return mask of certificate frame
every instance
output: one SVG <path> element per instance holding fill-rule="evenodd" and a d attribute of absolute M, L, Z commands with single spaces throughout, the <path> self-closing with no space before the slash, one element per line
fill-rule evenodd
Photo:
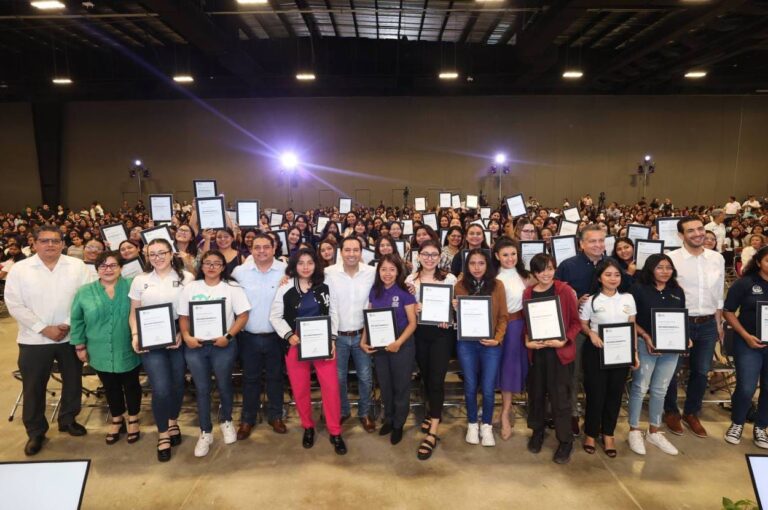
<path fill-rule="evenodd" d="M 427 201 L 426 197 L 415 197 L 414 202 L 414 210 L 418 212 L 425 212 L 427 209 Z"/>
<path fill-rule="evenodd" d="M 370 262 L 374 261 L 376 255 L 375 250 L 373 250 L 367 247 L 363 247 L 361 251 L 361 260 L 366 264 L 370 264 Z"/>
<path fill-rule="evenodd" d="M 146 229 L 141 231 L 142 240 L 145 246 L 154 239 L 159 238 L 166 239 L 170 244 L 172 248 L 172 252 L 175 253 L 178 251 L 176 247 L 175 241 L 171 235 L 170 230 L 167 225 L 162 225 Z M 154 232 L 164 231 L 166 235 L 153 235 Z"/>
<path fill-rule="evenodd" d="M 135 308 L 135 315 L 137 327 L 139 350 L 152 350 L 164 348 L 175 345 L 176 341 L 175 338 L 177 333 L 176 324 L 173 313 L 173 307 L 172 303 L 165 303 L 163 304 L 151 305 Z M 149 346 L 145 345 L 145 339 L 142 329 L 141 312 L 146 310 L 163 309 L 167 309 L 168 317 L 170 322 L 172 335 L 171 342 L 155 344 Z"/>
<path fill-rule="evenodd" d="M 517 193 L 519 194 L 512 195 L 505 198 L 505 202 L 507 209 L 508 217 L 512 219 L 528 215 L 527 207 L 525 205 L 525 199 L 523 193 Z"/>
<path fill-rule="evenodd" d="M 763 320 L 768 319 L 768 301 L 756 301 L 756 312 L 757 318 L 756 327 L 756 335 L 760 340 L 760 344 L 768 344 L 768 327 L 766 327 L 766 331 L 763 331 L 762 328 Z"/>
<path fill-rule="evenodd" d="M 461 204 L 460 195 L 458 194 L 452 194 L 451 197 L 451 208 L 454 209 L 461 209 Z"/>
<path fill-rule="evenodd" d="M 320 235 L 323 231 L 326 225 L 331 221 L 329 216 L 320 216 L 316 217 L 315 234 Z M 325 220 L 322 223 L 321 225 L 321 220 Z"/>
<path fill-rule="evenodd" d="M 36 465 L 67 464 L 73 465 L 78 464 L 84 464 L 84 469 L 82 482 L 75 485 L 64 485 L 67 487 L 71 487 L 73 492 L 77 491 L 77 507 L 68 507 L 69 501 L 57 501 L 59 507 L 64 508 L 72 508 L 81 509 L 85 490 L 90 472 L 92 459 L 74 458 L 76 459 L 56 460 L 35 460 L 13 461 L 0 461 L 0 465 L 6 466 L 21 465 L 25 466 Z M 28 508 L 30 504 L 36 508 L 39 501 L 30 501 L 27 497 L 25 502 Z M 7 503 L 11 504 L 15 503 L 14 493 L 5 499 Z M 56 494 L 60 497 L 62 495 Z"/>
<path fill-rule="evenodd" d="M 526 320 L 526 331 L 528 338 L 532 341 L 561 340 L 566 338 L 566 334 L 561 305 L 559 296 L 551 296 L 527 300 L 523 303 Z M 529 309 L 532 304 L 542 303 L 543 302 L 551 301 L 555 302 L 559 328 L 559 335 L 543 338 L 534 338 L 532 330 L 532 324 L 530 319 L 531 315 Z"/>
<path fill-rule="evenodd" d="M 403 219 L 402 222 L 402 235 L 405 236 L 410 236 L 414 234 L 414 224 L 412 219 Z"/>
<path fill-rule="evenodd" d="M 217 183 L 215 179 L 194 179 L 193 182 L 194 194 L 195 198 L 207 198 L 214 197 L 218 196 L 218 190 Z M 200 189 L 202 187 L 198 185 L 212 184 L 213 184 L 213 193 L 212 195 Z"/>
<path fill-rule="evenodd" d="M 269 215 L 269 223 L 270 227 L 280 227 L 284 220 L 284 214 L 275 211 L 271 211 Z"/>
<path fill-rule="evenodd" d="M 436 213 L 424 213 L 422 216 L 422 224 L 429 226 L 436 232 L 439 230 L 439 226 Z"/>
<path fill-rule="evenodd" d="M 633 258 L 636 265 L 637 270 L 643 269 L 645 261 L 648 258 L 641 260 L 642 264 L 638 264 L 639 260 L 638 258 L 640 245 L 655 246 L 659 247 L 658 251 L 653 254 L 663 254 L 665 245 L 665 242 L 662 240 L 638 239 L 635 244 L 633 252 Z"/>
<path fill-rule="evenodd" d="M 577 223 L 581 221 L 581 217 L 578 208 L 576 206 L 567 208 L 562 211 L 564 219 L 571 222 Z"/>
<path fill-rule="evenodd" d="M 201 339 L 197 337 L 194 329 L 195 319 L 195 309 L 208 306 L 213 306 L 220 307 L 222 322 L 221 320 L 222 332 L 221 336 L 225 336 L 227 331 L 226 326 L 226 314 L 225 299 L 216 299 L 218 300 L 195 301 L 189 301 L 189 310 L 190 332 L 200 343 L 213 343 L 216 339 Z"/>
<path fill-rule="evenodd" d="M 612 235 L 605 236 L 605 247 L 604 254 L 607 256 L 613 256 L 613 252 L 615 248 L 616 236 Z"/>
<path fill-rule="evenodd" d="M 129 260 L 123 260 L 121 267 L 121 276 L 128 278 L 132 277 L 130 276 L 126 277 L 123 273 L 125 267 L 131 264 L 138 263 L 140 268 L 140 272 L 138 274 L 145 272 L 145 267 L 143 262 L 140 256 L 139 256 Z"/>
<path fill-rule="evenodd" d="M 688 310 L 683 308 L 651 308 L 651 325 L 652 323 L 651 333 L 652 343 L 654 351 L 658 353 L 675 353 L 682 354 L 688 352 L 688 341 L 690 337 L 690 331 Z M 656 317 L 657 313 L 678 313 L 684 315 L 685 340 L 683 349 L 656 349 Z"/>
<path fill-rule="evenodd" d="M 768 485 L 765 482 L 759 483 L 758 480 L 765 480 L 765 473 L 755 473 L 755 468 L 757 463 L 753 463 L 753 459 L 761 461 L 759 464 L 768 463 L 768 454 L 756 454 L 746 453 L 745 457 L 757 503 L 757 507 L 761 509 L 768 505 L 768 499 L 765 486 Z"/>
<path fill-rule="evenodd" d="M 406 255 L 405 251 L 405 241 L 403 240 L 394 240 L 395 248 L 395 249 L 400 257 L 400 258 L 405 259 Z"/>
<path fill-rule="evenodd" d="M 473 195 L 467 194 L 465 200 L 466 208 L 469 209 L 477 209 L 479 206 L 479 199 L 478 195 Z"/>
<path fill-rule="evenodd" d="M 451 193 L 449 192 L 439 192 L 438 197 L 438 201 L 440 209 L 445 208 L 451 208 Z"/>
<path fill-rule="evenodd" d="M 128 240 L 128 233 L 123 223 L 115 223 L 108 225 L 99 227 L 102 240 L 109 243 L 109 249 L 113 251 L 119 250 L 119 246 L 123 241 Z M 115 245 L 109 240 L 110 237 L 114 238 L 118 238 Z M 114 231 L 117 235 L 107 233 Z M 118 235 L 122 232 L 122 236 Z"/>
<path fill-rule="evenodd" d="M 452 301 L 454 293 L 453 285 L 448 284 L 428 283 L 421 283 L 419 291 L 419 302 L 422 306 L 422 311 L 424 304 L 423 305 L 424 288 L 437 288 L 443 290 L 443 291 L 448 290 L 449 296 L 447 303 L 447 312 L 448 321 L 432 321 L 422 320 L 422 313 L 418 313 L 418 319 L 417 323 L 420 325 L 431 325 L 436 326 L 445 323 L 452 324 Z"/>
<path fill-rule="evenodd" d="M 546 253 L 546 242 L 542 240 L 533 240 L 529 241 L 519 241 L 520 249 L 519 248 L 520 253 L 518 255 L 519 259 L 523 261 L 526 271 L 530 271 L 530 259 L 537 254 L 542 253 Z M 538 248 L 536 249 L 538 250 L 533 253 L 533 251 L 526 252 L 526 247 L 531 246 Z M 531 253 L 533 254 L 530 258 L 526 256 Z"/>
<path fill-rule="evenodd" d="M 573 243 L 575 254 L 574 256 L 578 256 L 578 252 L 579 254 L 576 238 L 576 236 L 555 236 L 551 238 L 551 245 L 552 255 L 555 260 L 556 266 L 558 266 L 565 260 L 573 257 L 570 257 L 560 260 L 557 253 L 558 251 L 555 247 L 559 242 L 561 240 L 565 240 L 569 239 Z"/>
<path fill-rule="evenodd" d="M 201 230 L 213 229 L 216 230 L 226 228 L 226 218 L 224 198 L 218 195 L 217 197 L 195 198 L 195 202 L 197 213 L 199 226 Z M 215 202 L 220 206 L 219 213 L 221 214 L 216 214 L 215 218 L 211 218 L 211 220 L 219 220 L 219 222 L 215 222 L 209 223 L 210 222 L 203 223 L 203 217 L 200 213 L 200 207 L 202 203 L 213 203 Z"/>
<path fill-rule="evenodd" d="M 280 241 L 281 247 L 280 245 L 281 251 L 280 255 L 284 256 L 288 256 L 289 253 L 288 248 L 287 235 L 287 231 L 283 229 L 273 231 Z"/>
<path fill-rule="evenodd" d="M 260 228 L 260 221 L 261 209 L 259 200 L 238 200 L 236 203 L 236 216 L 238 225 L 242 228 Z M 243 222 L 243 216 L 241 213 L 241 204 L 256 204 L 256 224 L 252 224 Z"/>
<path fill-rule="evenodd" d="M 628 224 L 627 227 L 627 237 L 633 241 L 633 245 L 637 239 L 641 239 L 646 240 L 650 239 L 651 231 L 651 227 L 643 225 L 637 224 Z"/>
<path fill-rule="evenodd" d="M 445 246 L 445 244 L 448 232 L 448 229 L 439 229 L 440 247 Z"/>
<path fill-rule="evenodd" d="M 327 355 L 313 356 L 304 356 L 302 349 L 301 341 L 298 346 L 298 357 L 299 361 L 325 360 L 333 358 L 332 349 L 332 343 L 331 318 L 327 315 L 322 316 L 300 318 L 296 319 L 296 325 L 297 333 L 300 339 L 302 338 L 302 325 L 305 323 L 322 321 L 327 323 L 327 336 L 328 340 L 327 345 Z"/>
<path fill-rule="evenodd" d="M 558 237 L 571 236 L 576 236 L 578 233 L 578 229 L 579 223 L 568 220 L 562 217 L 560 223 L 558 227 Z"/>
<path fill-rule="evenodd" d="M 630 363 L 608 363 L 605 359 L 605 353 L 604 348 L 600 350 L 600 369 L 606 369 L 632 367 L 635 365 L 637 359 L 635 345 L 635 324 L 631 322 L 626 322 L 624 323 L 620 323 L 602 324 L 598 325 L 598 334 L 602 340 L 604 337 L 605 330 L 610 329 L 626 328 L 629 327 L 630 331 L 630 340 L 628 348 L 630 351 Z"/>
<path fill-rule="evenodd" d="M 656 230 L 659 239 L 665 241 L 665 248 L 677 248 L 682 247 L 682 242 L 678 233 L 677 226 L 681 218 L 677 217 L 662 217 L 660 218 L 656 218 L 655 222 Z M 662 229 L 662 224 L 673 224 L 674 228 L 670 229 L 668 227 Z M 673 231 L 675 235 L 666 235 L 669 230 Z"/>
<path fill-rule="evenodd" d="M 386 345 L 372 345 L 371 340 L 369 321 L 369 315 L 376 314 L 391 314 L 391 320 L 394 333 L 394 338 L 392 341 L 397 341 L 398 336 L 395 309 L 394 307 L 383 307 L 385 308 L 364 309 L 364 322 L 366 334 L 366 338 L 368 342 L 369 347 L 378 350 L 384 350 L 388 344 Z"/>
<path fill-rule="evenodd" d="M 171 222 L 173 215 L 173 194 L 150 194 L 148 198 L 151 219 L 156 222 Z M 155 213 L 154 201 L 156 200 L 167 201 L 167 206 L 170 213 L 170 216 L 159 215 Z"/>
<path fill-rule="evenodd" d="M 492 308 L 492 296 L 458 296 L 457 298 L 458 304 L 456 317 L 457 329 L 457 341 L 479 341 L 485 339 L 490 339 L 494 338 L 495 328 L 493 327 Z M 462 303 L 467 301 L 483 301 L 487 303 L 488 313 L 488 319 L 487 323 L 489 334 L 488 336 L 466 336 L 462 335 L 463 327 L 461 317 Z"/>
<path fill-rule="evenodd" d="M 492 212 L 492 208 L 487 206 L 483 206 L 479 208 L 480 212 L 480 218 L 484 220 L 489 219 L 490 219 L 490 217 Z"/>
<path fill-rule="evenodd" d="M 338 210 L 339 214 L 346 214 L 352 211 L 352 198 L 346 197 L 339 197 Z"/>

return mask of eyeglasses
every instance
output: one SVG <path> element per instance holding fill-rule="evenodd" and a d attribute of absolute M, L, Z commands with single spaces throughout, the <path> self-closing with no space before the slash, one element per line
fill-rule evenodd
<path fill-rule="evenodd" d="M 90 246 L 85 248 L 84 247 L 85 251 L 94 252 L 99 252 L 103 251 L 103 248 L 95 246 Z"/>
<path fill-rule="evenodd" d="M 522 229 L 521 232 L 528 233 L 534 233 L 537 231 L 534 229 Z"/>
<path fill-rule="evenodd" d="M 60 239 L 46 238 L 48 239 L 39 239 L 35 242 L 42 244 L 54 245 L 58 245 L 62 243 L 62 240 Z"/>
<path fill-rule="evenodd" d="M 435 252 L 431 253 L 420 253 L 420 256 L 429 259 L 435 259 L 439 257 L 441 255 L 438 253 L 433 253 Z"/>
<path fill-rule="evenodd" d="M 98 265 L 98 270 L 103 271 L 110 270 L 114 270 L 121 266 L 118 265 L 120 264 L 103 264 L 99 266 Z"/>
<path fill-rule="evenodd" d="M 219 262 L 207 262 L 202 264 L 203 267 L 210 269 L 217 269 L 223 267 L 223 266 L 224 265 Z"/>
<path fill-rule="evenodd" d="M 170 251 L 168 250 L 164 250 L 166 251 L 162 251 L 153 253 L 149 253 L 148 256 L 151 259 L 160 259 L 165 257 Z"/>

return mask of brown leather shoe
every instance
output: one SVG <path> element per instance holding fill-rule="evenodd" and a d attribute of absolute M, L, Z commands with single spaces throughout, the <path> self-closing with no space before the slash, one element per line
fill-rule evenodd
<path fill-rule="evenodd" d="M 278 418 L 273 420 L 269 421 L 269 425 L 273 428 L 273 431 L 279 434 L 283 434 L 287 433 L 287 429 L 282 419 Z"/>
<path fill-rule="evenodd" d="M 371 433 L 375 431 L 376 427 L 375 422 L 372 417 L 368 416 L 367 416 L 360 418 L 360 421 L 363 426 L 365 431 L 369 433 Z"/>
<path fill-rule="evenodd" d="M 681 415 L 678 413 L 669 412 L 664 414 L 664 421 L 670 431 L 674 434 L 678 435 L 682 435 L 684 431 L 681 421 Z"/>
<path fill-rule="evenodd" d="M 685 423 L 697 437 L 704 438 L 708 437 L 707 432 L 701 424 L 697 416 L 693 415 L 683 415 L 683 420 Z"/>
<path fill-rule="evenodd" d="M 237 440 L 243 440 L 247 439 L 250 435 L 254 426 L 247 423 L 241 423 L 238 428 L 237 433 Z"/>

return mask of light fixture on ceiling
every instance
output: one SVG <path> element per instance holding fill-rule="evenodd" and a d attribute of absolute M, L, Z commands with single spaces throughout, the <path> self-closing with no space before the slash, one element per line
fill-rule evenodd
<path fill-rule="evenodd" d="M 439 78 L 445 80 L 454 80 L 458 78 L 459 76 L 458 72 L 454 71 L 443 71 L 439 73 Z"/>
<path fill-rule="evenodd" d="M 579 79 L 583 77 L 583 72 L 580 70 L 575 69 L 571 69 L 564 72 L 563 71 L 562 77 L 566 79 Z"/>
<path fill-rule="evenodd" d="M 70 78 L 66 77 L 56 77 L 52 79 L 52 83 L 56 84 L 57 85 L 69 85 L 73 83 L 73 82 Z"/>
<path fill-rule="evenodd" d="M 698 70 L 696 71 L 690 71 L 685 74 L 685 78 L 692 79 L 699 79 L 703 78 L 707 76 L 707 72 L 705 71 Z"/>
<path fill-rule="evenodd" d="M 175 75 L 174 77 L 173 75 L 173 80 L 178 83 L 190 83 L 194 82 L 194 78 L 190 75 Z"/>
<path fill-rule="evenodd" d="M 66 8 L 65 4 L 60 1 L 54 0 L 42 0 L 40 1 L 32 1 L 30 4 L 31 6 L 41 10 L 58 10 Z"/>
<path fill-rule="evenodd" d="M 238 5 L 252 5 L 267 4 L 269 0 L 237 0 Z"/>
<path fill-rule="evenodd" d="M 296 79 L 300 81 L 312 81 L 316 79 L 316 77 L 314 73 L 310 72 L 302 72 L 296 74 Z"/>

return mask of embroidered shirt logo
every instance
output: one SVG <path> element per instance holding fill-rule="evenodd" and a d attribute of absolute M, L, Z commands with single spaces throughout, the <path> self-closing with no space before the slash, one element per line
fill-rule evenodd
<path fill-rule="evenodd" d="M 753 295 L 761 295 L 764 293 L 762 287 L 758 285 L 755 285 L 752 287 L 752 291 Z"/>

